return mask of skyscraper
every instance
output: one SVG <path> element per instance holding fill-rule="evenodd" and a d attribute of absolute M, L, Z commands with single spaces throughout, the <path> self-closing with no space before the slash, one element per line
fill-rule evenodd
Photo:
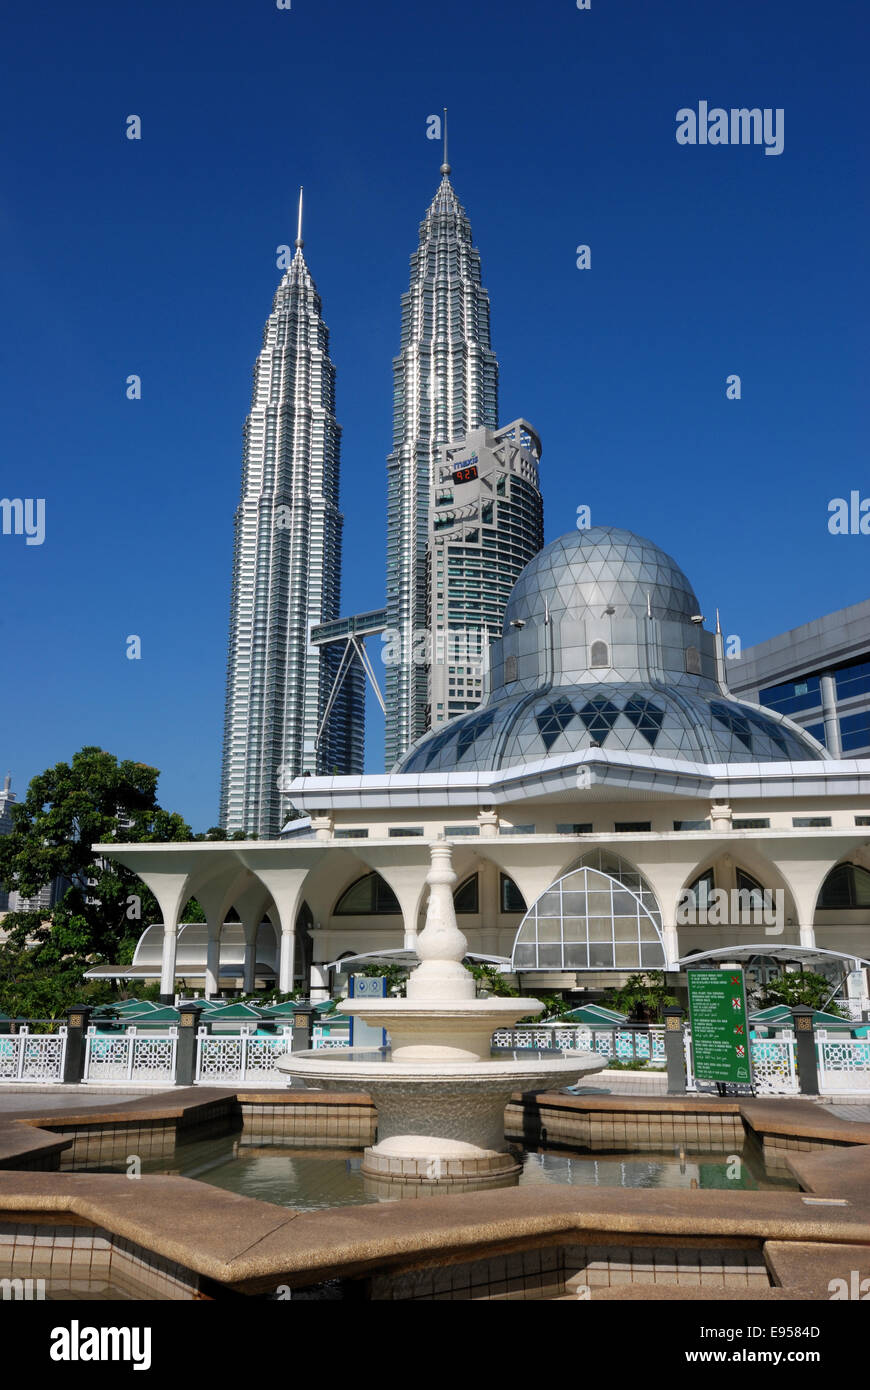
<path fill-rule="evenodd" d="M 335 416 L 335 369 L 329 357 L 329 333 L 323 321 L 321 302 L 303 254 L 301 192 L 295 253 L 278 287 L 255 367 L 251 410 L 245 422 L 241 500 L 236 515 L 220 820 L 227 833 L 240 831 L 263 838 L 279 834 L 284 816 L 284 800 L 278 782 L 303 773 L 362 772 L 364 674 L 357 661 L 338 693 L 321 733 L 339 657 L 337 650 L 310 645 L 310 627 L 338 617 L 343 516 L 338 512 L 340 429 Z"/>
<path fill-rule="evenodd" d="M 432 489 L 427 572 L 431 638 L 431 663 L 429 671 L 429 727 L 435 727 L 478 706 L 486 693 L 490 640 L 501 639 L 504 615 L 510 593 L 521 571 L 543 545 L 543 505 L 539 485 L 540 440 L 527 421 L 519 419 L 493 432 L 483 427 L 441 450 Z"/>
<path fill-rule="evenodd" d="M 400 635 L 401 660 L 386 666 L 386 712 L 385 755 L 388 769 L 427 728 L 427 667 L 412 658 L 419 645 L 414 635 L 428 628 L 427 591 L 427 549 L 429 498 L 441 447 L 479 427 L 496 428 L 498 416 L 498 364 L 490 343 L 490 298 L 481 283 L 480 253 L 472 246 L 471 224 L 450 183 L 445 134 L 445 149 L 441 183 L 420 227 L 418 248 L 411 257 L 410 288 L 402 297 L 401 349 L 394 361 L 394 410 L 393 449 L 388 458 L 387 627 Z"/>

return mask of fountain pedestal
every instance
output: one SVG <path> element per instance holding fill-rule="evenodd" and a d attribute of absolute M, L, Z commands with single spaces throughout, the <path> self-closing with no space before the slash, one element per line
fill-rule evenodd
<path fill-rule="evenodd" d="M 362 1090 L 370 1093 L 378 1113 L 378 1142 L 365 1150 L 362 1167 L 366 1176 L 396 1186 L 395 1196 L 417 1184 L 463 1188 L 504 1185 L 517 1180 L 521 1165 L 504 1140 L 504 1109 L 512 1093 L 564 1086 L 606 1065 L 597 1054 L 576 1052 L 553 1058 L 506 1060 L 491 1055 L 491 1034 L 543 1009 L 539 1000 L 521 998 L 475 999 L 475 981 L 461 963 L 468 946 L 456 923 L 452 892 L 455 879 L 446 842 L 432 844 L 426 924 L 416 943 L 420 964 L 409 977 L 406 999 L 348 1000 L 341 1011 L 388 1030 L 391 1041 L 390 1057 L 356 1050 L 288 1054 L 278 1066 L 312 1085 L 335 1091 Z"/>

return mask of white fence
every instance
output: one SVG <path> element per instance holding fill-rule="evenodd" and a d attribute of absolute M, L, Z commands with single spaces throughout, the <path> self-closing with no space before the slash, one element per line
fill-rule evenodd
<path fill-rule="evenodd" d="M 55 1083 L 63 1081 L 67 1039 L 67 1030 L 65 1026 L 60 1027 L 57 1032 L 49 1034 L 33 1034 L 23 1025 L 18 1033 L 0 1035 L 0 1081 L 16 1082 Z"/>
<path fill-rule="evenodd" d="M 819 1088 L 821 1093 L 840 1093 L 849 1092 L 870 1093 L 870 1039 L 830 1039 L 824 1038 L 816 1042 Z"/>
<path fill-rule="evenodd" d="M 493 1048 L 516 1049 L 552 1049 L 593 1051 L 612 1060 L 628 1061 L 639 1060 L 656 1063 L 665 1062 L 664 1028 L 658 1025 L 642 1031 L 593 1030 L 570 1025 L 543 1024 L 511 1029 L 498 1029 L 493 1035 L 492 1042 Z"/>
<path fill-rule="evenodd" d="M 198 1032 L 195 1083 L 200 1084 L 258 1083 L 288 1086 L 290 1077 L 277 1069 L 277 1060 L 292 1050 L 292 1028 L 288 1028 L 273 1036 L 259 1036 L 249 1033 L 238 1035 L 210 1035 L 202 1028 Z"/>
<path fill-rule="evenodd" d="M 345 1048 L 349 1046 L 350 1037 L 349 1028 L 339 1029 L 332 1027 L 324 1027 L 320 1025 L 314 1025 L 311 1036 L 311 1046 L 312 1050 Z"/>
<path fill-rule="evenodd" d="M 169 1085 L 175 1083 L 177 1037 L 177 1027 L 161 1033 L 151 1032 L 140 1034 L 131 1026 L 124 1034 L 100 1034 L 93 1026 L 87 1031 L 83 1081 L 93 1083 L 129 1081 L 141 1084 Z"/>
<path fill-rule="evenodd" d="M 176 1084 L 178 1028 L 139 1032 L 132 1025 L 122 1033 L 99 1033 L 93 1025 L 87 1031 L 83 1078 L 86 1083 L 130 1083 L 161 1086 Z M 272 1036 L 251 1033 L 209 1034 L 203 1026 L 198 1030 L 195 1081 L 200 1084 L 251 1084 L 286 1086 L 290 1079 L 276 1067 L 278 1059 L 292 1049 L 292 1029 L 288 1026 Z M 643 1061 L 654 1067 L 665 1064 L 664 1028 L 654 1026 L 647 1031 L 597 1031 L 569 1025 L 547 1024 L 495 1031 L 492 1047 L 506 1050 L 549 1049 L 595 1051 L 608 1060 Z M 62 1083 L 68 1031 L 64 1025 L 51 1033 L 32 1033 L 24 1024 L 16 1034 L 0 1034 L 0 1083 Z M 821 1036 L 815 1039 L 820 1093 L 870 1095 L 870 1040 Z M 785 1034 L 775 1038 L 757 1038 L 750 1044 L 755 1088 L 758 1095 L 800 1095 L 794 1035 Z M 337 1050 L 348 1047 L 347 1038 L 335 1030 L 314 1032 L 313 1047 Z M 693 1074 L 690 1031 L 683 1028 L 688 1091 L 698 1090 Z"/>

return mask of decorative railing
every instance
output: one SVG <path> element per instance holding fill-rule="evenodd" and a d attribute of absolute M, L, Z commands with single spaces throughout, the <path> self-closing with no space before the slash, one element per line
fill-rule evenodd
<path fill-rule="evenodd" d="M 16 1034 L 0 1034 L 0 1081 L 38 1083 L 63 1082 L 68 1029 L 63 1025 L 54 1033 L 32 1033 L 25 1024 Z"/>
<path fill-rule="evenodd" d="M 817 1040 L 816 1047 L 818 1066 L 819 1087 L 821 1092 L 857 1091 L 870 1093 L 870 1039 L 826 1039 Z"/>
<path fill-rule="evenodd" d="M 492 1046 L 497 1049 L 519 1050 L 530 1049 L 549 1049 L 593 1051 L 612 1060 L 628 1061 L 635 1060 L 657 1063 L 665 1061 L 664 1031 L 662 1027 L 654 1026 L 648 1030 L 594 1030 L 556 1024 L 544 1024 L 518 1028 L 496 1030 L 492 1037 Z"/>
<path fill-rule="evenodd" d="M 350 1044 L 349 1027 L 339 1028 L 328 1026 L 314 1025 L 311 1036 L 311 1046 L 312 1050 L 347 1048 Z"/>
<path fill-rule="evenodd" d="M 141 1084 L 175 1084 L 177 1028 L 170 1028 L 167 1032 L 138 1034 L 133 1026 L 118 1035 L 99 1034 L 94 1026 L 88 1028 L 82 1081 L 96 1084 L 123 1081 Z"/>
<path fill-rule="evenodd" d="M 287 1074 L 278 1070 L 277 1061 L 292 1050 L 292 1029 L 288 1028 L 280 1033 L 269 1036 L 259 1036 L 249 1033 L 238 1035 L 210 1035 L 202 1028 L 198 1032 L 195 1083 L 203 1084 L 252 1083 L 289 1085 L 290 1079 Z"/>

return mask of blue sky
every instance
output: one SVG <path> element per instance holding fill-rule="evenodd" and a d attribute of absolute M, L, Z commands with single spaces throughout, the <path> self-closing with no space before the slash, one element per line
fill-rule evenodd
<path fill-rule="evenodd" d="M 449 105 L 452 175 L 480 248 L 501 372 L 500 419 L 525 415 L 540 432 L 547 540 L 573 528 L 578 503 L 591 505 L 593 522 L 633 528 L 671 551 L 693 581 L 704 609 L 747 645 L 868 596 L 868 537 L 828 534 L 828 501 L 856 489 L 869 497 L 867 395 L 866 9 L 857 1 L 594 0 L 588 12 L 571 0 L 443 0 L 431 8 L 397 0 L 294 0 L 288 12 L 265 0 L 66 4 L 53 0 L 6 16 L 0 171 L 0 263 L 5 325 L 2 352 L 2 496 L 46 498 L 45 543 L 0 535 L 2 690 L 0 773 L 9 767 L 20 794 L 31 776 L 90 742 L 161 768 L 160 801 L 203 829 L 217 821 L 232 535 L 252 367 L 277 281 L 275 246 L 293 239 L 297 186 L 306 185 L 306 256 L 321 293 L 336 366 L 345 527 L 345 611 L 383 602 L 387 454 L 391 443 L 391 366 L 417 226 L 437 186 L 440 150 L 425 137 L 427 116 Z M 784 149 L 677 145 L 675 112 L 704 100 L 712 105 L 784 108 Z M 369 771 L 381 768 L 382 720 L 369 701 Z M 142 141 L 124 138 L 128 114 L 142 116 Z M 725 400 L 728 374 L 741 374 L 742 400 Z M 142 376 L 142 400 L 125 399 L 128 374 Z M 575 247 L 592 246 L 592 269 L 577 270 Z M 127 635 L 142 637 L 142 660 L 126 659 Z"/>

